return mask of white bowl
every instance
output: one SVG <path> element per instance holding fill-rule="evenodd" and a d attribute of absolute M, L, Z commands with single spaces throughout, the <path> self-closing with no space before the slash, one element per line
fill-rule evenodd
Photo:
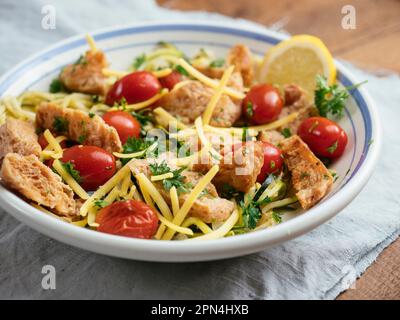
<path fill-rule="evenodd" d="M 210 241 L 167 241 L 145 240 L 116 236 L 80 228 L 51 217 L 34 208 L 13 193 L 0 186 L 0 205 L 17 219 L 45 235 L 77 247 L 103 254 L 139 260 L 175 262 L 212 260 L 239 256 L 259 251 L 306 233 L 333 217 L 352 201 L 365 185 L 372 172 L 378 156 L 381 142 L 381 132 L 377 113 L 372 101 L 362 86 L 354 91 L 346 106 L 346 115 L 339 124 L 347 131 L 349 142 L 345 153 L 333 166 L 338 173 L 339 177 L 331 193 L 316 206 L 304 213 L 288 214 L 280 225 L 256 232 Z M 134 57 L 153 48 L 154 44 L 161 40 L 174 43 L 189 55 L 195 53 L 200 47 L 212 49 L 218 56 L 223 56 L 231 46 L 237 43 L 247 44 L 254 53 L 262 56 L 270 46 L 282 40 L 282 36 L 272 32 L 240 28 L 227 23 L 186 22 L 182 23 L 151 23 L 139 24 L 102 30 L 93 34 L 98 46 L 105 51 L 114 69 L 125 70 L 131 64 Z M 56 44 L 19 64 L 0 79 L 0 96 L 9 95 L 18 95 L 27 90 L 37 89 L 47 91 L 49 84 L 64 65 L 74 62 L 87 48 L 84 36 L 80 35 Z M 346 86 L 355 83 L 350 72 L 340 63 L 336 62 L 339 81 Z"/>

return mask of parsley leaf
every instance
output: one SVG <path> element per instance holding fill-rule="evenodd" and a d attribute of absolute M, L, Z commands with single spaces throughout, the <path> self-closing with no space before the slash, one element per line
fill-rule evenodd
<path fill-rule="evenodd" d="M 88 63 L 88 62 L 85 56 L 83 55 L 82 54 L 74 64 L 75 65 L 87 65 Z"/>
<path fill-rule="evenodd" d="M 228 199 L 231 199 L 238 196 L 239 194 L 239 192 L 232 186 L 230 184 L 224 183 L 221 188 L 220 192 L 219 192 L 221 197 Z"/>
<path fill-rule="evenodd" d="M 92 102 L 95 103 L 99 103 L 101 101 L 101 97 L 98 95 L 92 95 L 91 98 Z"/>
<path fill-rule="evenodd" d="M 280 223 L 282 222 L 282 218 L 280 213 L 274 210 L 272 212 L 272 218 L 275 222 L 279 224 Z"/>
<path fill-rule="evenodd" d="M 249 118 L 253 117 L 254 114 L 253 105 L 251 102 L 248 102 L 246 106 L 246 113 Z"/>
<path fill-rule="evenodd" d="M 146 60 L 146 56 L 144 53 L 140 55 L 135 58 L 133 63 L 132 65 L 134 69 L 134 70 L 138 70 L 145 62 Z"/>
<path fill-rule="evenodd" d="M 347 87 L 343 89 L 336 84 L 329 86 L 325 77 L 318 75 L 316 78 L 317 86 L 315 92 L 314 102 L 321 116 L 326 117 L 329 115 L 332 115 L 338 117 L 342 117 L 345 106 L 345 103 L 349 96 L 348 90 L 354 89 L 365 83 L 365 81 L 360 83 L 353 86 Z"/>
<path fill-rule="evenodd" d="M 150 170 L 153 176 L 156 176 L 165 174 L 171 172 L 171 170 L 168 165 L 164 160 L 163 162 L 159 163 L 150 164 Z"/>
<path fill-rule="evenodd" d="M 181 66 L 179 65 L 178 64 L 175 68 L 176 71 L 185 76 L 189 77 L 189 75 L 188 71 Z"/>
<path fill-rule="evenodd" d="M 78 137 L 78 141 L 81 145 L 82 144 L 86 141 L 87 136 L 86 138 L 86 135 L 81 135 Z"/>
<path fill-rule="evenodd" d="M 243 201 L 242 200 L 239 204 L 242 209 L 243 222 L 244 226 L 248 228 L 253 229 L 257 226 L 257 223 L 261 217 L 261 211 L 260 209 L 254 201 L 252 201 L 245 206 Z"/>
<path fill-rule="evenodd" d="M 141 138 L 130 137 L 126 140 L 128 141 L 123 145 L 123 153 L 127 154 L 128 153 L 133 153 L 145 150 L 146 149 L 152 144 L 151 142 Z"/>
<path fill-rule="evenodd" d="M 147 140 L 142 138 L 129 137 L 126 142 L 123 146 L 123 153 L 126 154 L 142 151 L 150 147 L 154 142 L 154 141 Z M 121 159 L 122 164 L 126 164 L 131 159 L 125 159 L 121 158 L 120 161 Z M 141 158 L 149 157 L 150 155 L 146 153 Z"/>
<path fill-rule="evenodd" d="M 109 205 L 109 203 L 107 201 L 103 200 L 95 200 L 94 203 L 95 206 L 101 209 L 102 208 L 103 208 Z"/>
<path fill-rule="evenodd" d="M 64 133 L 68 131 L 69 123 L 65 118 L 58 116 L 54 118 L 53 125 L 53 126 L 56 132 L 60 133 Z"/>
<path fill-rule="evenodd" d="M 86 140 L 88 136 L 86 125 L 86 122 L 85 121 L 81 121 L 82 134 L 78 137 L 78 142 L 81 144 L 83 144 Z"/>
<path fill-rule="evenodd" d="M 248 129 L 247 127 L 243 127 L 242 136 L 242 142 L 246 142 L 251 140 L 249 135 L 248 133 Z"/>
<path fill-rule="evenodd" d="M 327 151 L 331 154 L 333 154 L 336 150 L 338 146 L 338 141 L 336 140 L 331 146 L 327 148 Z"/>
<path fill-rule="evenodd" d="M 284 128 L 281 133 L 282 133 L 282 135 L 286 138 L 292 137 L 291 136 L 292 134 L 290 128 Z"/>
<path fill-rule="evenodd" d="M 219 68 L 224 66 L 225 62 L 226 61 L 222 58 L 218 58 L 220 59 L 217 59 L 211 62 L 209 66 L 212 68 Z"/>
<path fill-rule="evenodd" d="M 145 126 L 150 123 L 152 123 L 153 119 L 150 114 L 149 114 L 142 110 L 143 111 L 138 111 L 136 112 L 134 111 L 130 113 L 140 122 L 141 126 Z"/>
<path fill-rule="evenodd" d="M 79 171 L 78 171 L 74 169 L 74 164 L 71 162 L 65 162 L 67 163 L 62 163 L 62 165 L 67 172 L 73 179 L 79 183 L 80 183 L 82 179 L 81 178 Z"/>
<path fill-rule="evenodd" d="M 167 163 L 164 161 L 158 165 L 158 163 L 150 164 L 150 170 L 153 176 L 165 174 L 170 172 L 173 174 L 173 178 L 164 179 L 162 182 L 165 190 L 169 191 L 172 187 L 176 188 L 178 193 L 186 193 L 190 191 L 190 187 L 193 187 L 188 183 L 184 183 L 185 177 L 181 174 L 187 167 L 183 167 L 175 170 L 171 170 Z"/>
<path fill-rule="evenodd" d="M 126 98 L 124 97 L 123 96 L 120 100 L 120 101 L 114 103 L 113 107 L 123 110 L 126 110 L 127 102 Z"/>
<path fill-rule="evenodd" d="M 52 93 L 57 93 L 65 91 L 65 89 L 60 79 L 58 78 L 54 78 L 56 79 L 53 79 L 49 87 L 49 92 Z"/>

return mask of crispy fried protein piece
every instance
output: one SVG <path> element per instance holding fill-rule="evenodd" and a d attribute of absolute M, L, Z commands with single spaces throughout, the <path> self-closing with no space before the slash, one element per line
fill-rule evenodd
<path fill-rule="evenodd" d="M 313 104 L 309 100 L 305 93 L 299 86 L 295 85 L 284 85 L 285 105 L 279 117 L 279 118 L 283 118 L 295 112 L 299 113 L 298 117 L 293 121 L 280 129 L 288 128 L 293 134 L 297 134 L 297 130 L 303 121 L 308 118 L 315 115 L 316 110 Z"/>
<path fill-rule="evenodd" d="M 259 139 L 261 141 L 268 142 L 274 145 L 278 145 L 280 141 L 284 139 L 285 138 L 281 132 L 277 130 L 267 130 L 269 131 L 265 131 L 261 132 Z"/>
<path fill-rule="evenodd" d="M 203 66 L 196 66 L 197 71 L 198 70 L 208 77 L 216 79 L 220 79 L 228 66 L 233 65 L 235 66 L 235 72 L 238 72 L 242 77 L 244 85 L 248 87 L 252 84 L 254 73 L 253 68 L 254 70 L 253 60 L 251 52 L 247 46 L 241 44 L 237 44 L 230 49 L 226 57 L 226 60 L 223 66 L 219 67 Z"/>
<path fill-rule="evenodd" d="M 77 215 L 76 206 L 73 192 L 70 187 L 62 182 L 61 178 L 45 165 L 34 155 L 24 156 L 14 153 L 10 153 L 5 156 L 1 169 L 0 174 L 3 183 L 8 187 L 18 192 L 26 198 L 46 207 L 54 210 L 57 215 L 68 217 L 73 217 Z"/>
<path fill-rule="evenodd" d="M 160 99 L 157 103 L 174 116 L 178 117 L 183 123 L 188 124 L 194 123 L 195 119 L 203 114 L 215 90 L 198 81 L 190 81 L 189 83 L 175 90 L 173 90 Z M 241 101 L 235 100 L 223 93 L 216 106 L 211 119 L 210 124 L 217 127 L 231 127 L 241 114 Z M 232 75 L 230 82 L 230 86 L 237 88 L 242 88 L 242 81 L 239 72 Z"/>
<path fill-rule="evenodd" d="M 246 192 L 256 183 L 257 177 L 259 175 L 264 162 L 263 150 L 261 142 L 247 142 L 246 144 L 240 147 L 235 147 L 234 153 L 232 150 L 232 146 L 229 146 L 227 152 L 224 153 L 224 157 L 219 163 L 220 169 L 216 176 L 214 177 L 213 182 L 220 191 L 222 189 L 227 185 L 231 186 L 239 191 Z M 199 163 L 195 163 L 192 168 L 195 171 L 206 173 L 213 165 L 210 157 L 209 161 L 204 161 L 202 158 Z"/>
<path fill-rule="evenodd" d="M 11 153 L 16 153 L 22 155 L 32 155 L 40 156 L 41 148 L 38 142 L 38 137 L 35 132 L 35 128 L 33 124 L 29 122 L 17 119 L 11 118 L 7 118 L 6 122 L 0 127 L 0 165 L 6 154 Z"/>
<path fill-rule="evenodd" d="M 102 74 L 102 69 L 107 67 L 108 65 L 107 61 L 103 52 L 99 51 L 93 52 L 87 51 L 85 55 L 80 58 L 76 63 L 66 66 L 60 74 L 60 80 L 67 89 L 71 91 L 97 95 L 105 95 L 107 90 L 106 81 L 106 77 Z"/>
<path fill-rule="evenodd" d="M 333 183 L 333 178 L 330 172 L 324 165 L 312 152 L 299 136 L 295 135 L 282 141 L 281 140 L 280 145 L 284 156 L 285 162 L 292 176 L 292 183 L 299 201 L 303 209 L 308 209 L 315 205 L 319 201 L 327 194 Z"/>
<path fill-rule="evenodd" d="M 214 185 L 210 183 L 207 186 L 203 195 L 197 198 L 190 210 L 188 214 L 189 216 L 198 217 L 207 223 L 224 221 L 230 216 L 235 206 L 233 202 L 219 197 Z M 132 162 L 131 169 L 134 174 L 142 173 L 149 177 L 152 176 L 148 165 L 156 162 L 156 159 L 147 159 L 143 160 L 139 159 Z M 185 178 L 184 184 L 185 183 L 195 186 L 202 177 L 201 173 L 186 170 L 181 173 Z M 167 203 L 171 205 L 170 193 L 164 188 L 162 182 L 152 182 L 155 186 Z M 190 193 L 180 193 L 178 198 L 181 207 L 186 200 L 189 194 Z M 173 170 L 178 168 L 172 164 L 168 163 L 168 166 Z M 157 158 L 157 164 L 163 161 Z"/>
<path fill-rule="evenodd" d="M 251 52 L 247 46 L 240 44 L 238 44 L 231 48 L 227 56 L 226 61 L 226 65 L 235 65 L 235 71 L 239 72 L 242 76 L 244 85 L 249 87 L 252 83 L 254 74 L 253 69 L 253 60 Z"/>
<path fill-rule="evenodd" d="M 122 146 L 116 129 L 106 124 L 102 118 L 96 115 L 92 118 L 84 112 L 79 110 L 64 108 L 58 106 L 50 103 L 43 103 L 37 108 L 36 115 L 36 123 L 38 127 L 62 134 L 66 134 L 71 140 L 77 141 L 82 144 L 96 146 L 100 147 L 110 152 L 117 152 L 121 150 Z"/>
<path fill-rule="evenodd" d="M 276 145 L 285 138 L 282 132 L 285 129 L 292 134 L 297 134 L 297 130 L 303 121 L 308 118 L 315 115 L 316 110 L 312 103 L 310 103 L 305 93 L 299 86 L 295 85 L 286 85 L 284 87 L 285 105 L 279 117 L 279 118 L 283 118 L 294 112 L 299 112 L 298 116 L 295 120 L 288 124 L 278 129 L 274 130 L 265 131 L 261 132 L 260 136 L 260 140 L 268 142 Z"/>

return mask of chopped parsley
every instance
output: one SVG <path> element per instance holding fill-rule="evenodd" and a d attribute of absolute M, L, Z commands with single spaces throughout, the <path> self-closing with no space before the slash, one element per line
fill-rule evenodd
<path fill-rule="evenodd" d="M 173 178 L 164 179 L 162 182 L 165 190 L 169 191 L 173 187 L 175 187 L 178 193 L 185 193 L 189 192 L 192 186 L 188 183 L 184 183 L 185 177 L 181 174 L 187 167 L 183 167 L 179 169 L 172 170 L 164 160 L 162 163 L 158 164 L 159 163 L 150 164 L 150 170 L 153 176 L 156 176 L 168 173 L 173 173 Z"/>
<path fill-rule="evenodd" d="M 146 149 L 152 145 L 153 143 L 152 141 L 146 140 L 142 138 L 129 137 L 127 140 L 127 141 L 123 146 L 123 153 L 126 154 L 133 153 L 145 150 Z"/>
<path fill-rule="evenodd" d="M 78 141 L 81 145 L 82 144 L 86 141 L 87 136 L 86 138 L 86 135 L 81 135 L 78 137 Z"/>
<path fill-rule="evenodd" d="M 79 183 L 80 183 L 82 179 L 81 178 L 79 171 L 75 170 L 74 165 L 74 164 L 70 162 L 65 162 L 67 163 L 62 163 L 63 168 L 64 168 L 69 175 L 76 181 Z"/>
<path fill-rule="evenodd" d="M 275 222 L 279 224 L 280 223 L 282 222 L 282 217 L 280 213 L 274 210 L 272 212 L 272 218 Z"/>
<path fill-rule="evenodd" d="M 331 146 L 327 148 L 327 151 L 331 154 L 333 154 L 336 150 L 338 146 L 338 140 L 336 140 Z"/>
<path fill-rule="evenodd" d="M 290 128 L 284 128 L 281 133 L 282 133 L 282 135 L 286 138 L 292 137 L 291 136 L 292 134 Z"/>
<path fill-rule="evenodd" d="M 246 142 L 250 140 L 250 137 L 248 133 L 248 129 L 247 127 L 243 127 L 242 136 L 242 142 Z"/>
<path fill-rule="evenodd" d="M 123 153 L 126 154 L 138 152 L 148 149 L 155 141 L 156 140 L 145 139 L 141 138 L 129 137 L 126 142 L 123 146 Z M 152 157 L 156 157 L 158 153 L 157 149 L 156 149 L 151 152 L 147 152 L 142 156 L 136 158 L 140 159 Z M 125 158 L 121 158 L 120 160 L 123 165 L 129 162 L 129 158 L 123 159 Z"/>
<path fill-rule="evenodd" d="M 246 113 L 249 118 L 253 117 L 254 114 L 253 105 L 251 102 L 248 102 L 246 106 Z"/>
<path fill-rule="evenodd" d="M 83 55 L 82 54 L 74 64 L 75 66 L 78 65 L 87 65 L 88 63 L 88 62 L 85 56 Z"/>
<path fill-rule="evenodd" d="M 89 112 L 89 117 L 92 118 L 95 116 L 95 113 Z"/>
<path fill-rule="evenodd" d="M 270 169 L 273 169 L 277 166 L 276 165 L 275 161 L 271 160 L 270 163 Z"/>
<path fill-rule="evenodd" d="M 54 118 L 53 125 L 53 126 L 56 132 L 60 133 L 64 133 L 68 131 L 69 123 L 65 118 L 58 116 Z"/>
<path fill-rule="evenodd" d="M 49 92 L 52 93 L 57 93 L 65 91 L 65 89 L 60 79 L 58 78 L 54 78 L 56 79 L 53 79 L 49 87 Z"/>
<path fill-rule="evenodd" d="M 224 183 L 221 188 L 220 192 L 219 192 L 221 196 L 222 197 L 227 199 L 231 199 L 238 196 L 239 194 L 239 192 L 232 186 L 230 184 Z"/>
<path fill-rule="evenodd" d="M 137 70 L 145 63 L 146 59 L 146 55 L 144 54 L 142 54 L 140 55 L 135 58 L 133 63 L 132 66 L 135 69 L 133 70 Z"/>
<path fill-rule="evenodd" d="M 95 103 L 99 103 L 101 99 L 99 95 L 92 95 L 91 98 L 92 102 Z"/>
<path fill-rule="evenodd" d="M 218 58 L 220 59 L 217 59 L 211 62 L 210 65 L 211 68 L 219 68 L 224 66 L 225 62 L 226 61 L 222 58 Z"/>
<path fill-rule="evenodd" d="M 85 121 L 81 121 L 81 127 L 83 132 L 82 133 L 78 138 L 78 142 L 81 144 L 83 144 L 86 140 L 88 135 L 86 127 L 86 123 Z"/>
<path fill-rule="evenodd" d="M 261 211 L 259 207 L 256 202 L 252 201 L 245 206 L 244 201 L 240 201 L 240 203 L 239 204 L 242 210 L 243 224 L 244 228 L 254 229 L 257 225 L 257 223 L 261 217 Z"/>
<path fill-rule="evenodd" d="M 127 102 L 126 98 L 124 97 L 123 96 L 120 100 L 120 101 L 114 103 L 113 107 L 116 108 L 123 110 L 126 110 Z"/>
<path fill-rule="evenodd" d="M 94 203 L 95 206 L 101 209 L 102 208 L 103 208 L 109 205 L 109 203 L 107 201 L 103 200 L 95 200 Z"/>
<path fill-rule="evenodd" d="M 146 111 L 142 111 L 144 110 L 140 111 L 134 112 L 136 111 L 131 112 L 131 113 L 140 123 L 142 127 L 147 125 L 150 123 L 152 123 L 153 119 L 150 114 L 147 114 Z"/>
<path fill-rule="evenodd" d="M 176 71 L 183 75 L 188 77 L 189 75 L 188 71 L 181 66 L 179 65 L 178 64 L 175 68 Z"/>
<path fill-rule="evenodd" d="M 356 88 L 365 83 L 365 81 L 361 83 L 342 89 L 336 84 L 329 86 L 325 77 L 318 75 L 316 79 L 317 86 L 315 92 L 314 102 L 321 116 L 326 117 L 329 115 L 332 115 L 338 117 L 342 117 L 345 106 L 345 103 L 349 96 L 349 92 L 348 91 Z"/>

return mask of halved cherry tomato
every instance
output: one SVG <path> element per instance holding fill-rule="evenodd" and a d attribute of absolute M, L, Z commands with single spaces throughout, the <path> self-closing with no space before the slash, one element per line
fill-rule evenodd
<path fill-rule="evenodd" d="M 281 151 L 278 148 L 271 144 L 267 142 L 263 142 L 264 163 L 261 169 L 261 171 L 257 178 L 257 182 L 262 183 L 263 183 L 269 174 L 276 173 L 280 171 L 281 171 L 283 164 L 283 159 Z"/>
<path fill-rule="evenodd" d="M 106 97 L 106 104 L 111 105 L 115 103 L 119 103 L 121 99 L 125 98 L 128 104 L 132 104 L 144 101 L 149 99 L 159 92 L 161 89 L 161 85 L 157 78 L 152 74 L 146 71 L 138 71 L 127 75 L 115 82 L 109 91 Z"/>
<path fill-rule="evenodd" d="M 244 100 L 242 105 L 243 112 L 249 120 L 256 124 L 263 124 L 271 122 L 277 119 L 282 109 L 283 105 L 283 101 L 278 90 L 270 84 L 261 84 L 251 87 Z"/>
<path fill-rule="evenodd" d="M 38 142 L 43 150 L 44 149 L 48 146 L 48 143 L 42 132 L 38 137 Z M 63 140 L 60 144 L 60 145 L 63 149 L 67 148 L 67 140 Z"/>
<path fill-rule="evenodd" d="M 109 125 L 115 128 L 117 131 L 122 144 L 125 144 L 129 137 L 133 137 L 137 138 L 140 136 L 141 126 L 139 121 L 129 113 L 124 111 L 112 111 L 106 112 L 103 116 L 103 120 Z"/>
<path fill-rule="evenodd" d="M 312 117 L 303 121 L 298 130 L 298 134 L 302 139 L 316 155 L 332 159 L 340 157 L 344 153 L 348 140 L 346 132 L 336 123 L 324 117 Z"/>
<path fill-rule="evenodd" d="M 83 146 L 79 145 L 64 150 L 61 160 L 64 163 L 70 162 L 74 165 L 74 169 L 78 171 L 81 178 L 80 184 L 86 191 L 93 191 L 106 182 L 113 176 L 116 171 L 116 163 L 113 155 L 101 148 L 94 146 Z"/>
<path fill-rule="evenodd" d="M 175 70 L 168 75 L 159 79 L 160 82 L 163 87 L 168 89 L 171 90 L 173 89 L 175 85 L 183 80 L 182 74 Z"/>
<path fill-rule="evenodd" d="M 159 221 L 157 215 L 148 205 L 141 201 L 135 200 L 128 200 L 124 201 L 118 201 L 100 210 L 96 217 L 96 222 L 99 224 L 98 231 L 122 236 L 146 239 L 150 239 L 157 231 Z"/>

